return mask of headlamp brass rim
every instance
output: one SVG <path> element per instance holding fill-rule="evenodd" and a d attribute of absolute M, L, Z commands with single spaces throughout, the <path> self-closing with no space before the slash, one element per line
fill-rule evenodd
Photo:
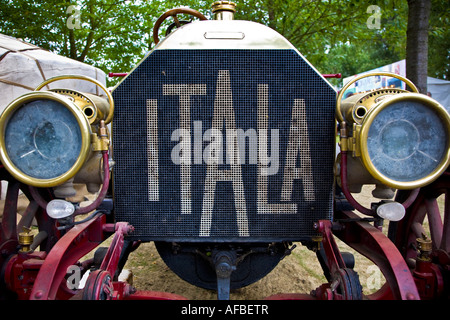
<path fill-rule="evenodd" d="M 409 87 L 413 90 L 414 93 L 419 93 L 417 87 L 408 79 L 397 74 L 389 72 L 371 72 L 373 73 L 364 74 L 356 77 L 348 82 L 339 92 L 336 102 L 336 117 L 339 122 L 345 121 L 344 117 L 341 110 L 341 101 L 345 92 L 351 85 L 357 81 L 367 77 L 380 76 L 387 76 L 391 77 L 396 78 L 402 81 Z"/>
<path fill-rule="evenodd" d="M 49 91 L 57 93 L 67 97 L 68 97 L 70 101 L 73 97 L 74 102 L 83 113 L 91 125 L 96 121 L 99 114 L 99 110 L 94 102 L 89 96 L 84 93 L 71 89 L 57 89 L 51 89 L 47 91 Z M 90 115 L 86 113 L 86 109 L 93 111 Z"/>
<path fill-rule="evenodd" d="M 111 92 L 101 83 L 97 80 L 87 76 L 81 75 L 64 75 L 62 76 L 56 76 L 48 79 L 43 82 L 36 87 L 34 91 L 40 91 L 44 87 L 49 84 L 56 81 L 73 79 L 78 80 L 84 80 L 92 83 L 96 85 L 106 94 L 109 104 L 109 112 L 105 120 L 105 124 L 109 124 L 112 121 L 114 113 L 114 101 Z"/>
<path fill-rule="evenodd" d="M 361 151 L 361 160 L 366 168 L 373 177 L 384 184 L 393 188 L 408 190 L 425 186 L 437 179 L 446 169 L 450 163 L 450 116 L 446 109 L 435 100 L 425 95 L 417 93 L 403 93 L 391 97 L 382 101 L 377 105 L 369 110 L 362 122 L 358 141 L 357 142 Z M 447 139 L 446 152 L 443 156 L 443 160 L 437 166 L 429 175 L 423 178 L 408 182 L 394 180 L 385 176 L 375 167 L 370 158 L 367 143 L 369 131 L 372 123 L 378 114 L 388 106 L 398 101 L 403 101 L 405 100 L 410 100 L 423 102 L 426 101 L 430 104 L 443 122 L 443 123 L 447 132 Z"/>
<path fill-rule="evenodd" d="M 38 92 L 34 91 L 23 95 L 12 102 L 5 108 L 0 118 L 0 159 L 2 163 L 12 176 L 24 183 L 36 187 L 53 187 L 65 182 L 71 178 L 81 169 L 89 154 L 90 150 L 91 128 L 88 121 L 82 111 L 73 103 L 67 98 L 54 92 L 46 91 Z M 46 99 L 58 102 L 71 111 L 75 118 L 80 129 L 81 137 L 81 148 L 77 159 L 70 169 L 60 176 L 49 179 L 42 179 L 33 177 L 22 172 L 11 160 L 6 150 L 5 133 L 7 124 L 12 116 L 23 104 L 37 100 L 39 99 Z"/>

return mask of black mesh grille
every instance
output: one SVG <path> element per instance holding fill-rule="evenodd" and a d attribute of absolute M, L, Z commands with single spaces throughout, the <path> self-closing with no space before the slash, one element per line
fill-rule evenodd
<path fill-rule="evenodd" d="M 259 241 L 300 240 L 314 236 L 313 223 L 319 219 L 330 219 L 332 214 L 333 163 L 335 146 L 334 135 L 335 92 L 294 50 L 155 50 L 133 71 L 113 93 L 116 106 L 113 124 L 114 178 L 115 213 L 117 221 L 129 221 L 135 228 L 132 238 L 145 240 L 196 241 Z"/>

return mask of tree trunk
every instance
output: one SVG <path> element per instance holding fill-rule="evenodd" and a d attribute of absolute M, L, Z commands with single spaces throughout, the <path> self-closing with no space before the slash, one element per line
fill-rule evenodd
<path fill-rule="evenodd" d="M 407 78 L 411 80 L 418 88 L 420 92 L 426 94 L 427 92 L 427 81 L 428 59 L 428 36 L 429 18 L 431 6 L 431 0 L 408 0 L 408 6 L 409 10 L 408 17 L 407 38 L 406 55 L 406 72 Z"/>
<path fill-rule="evenodd" d="M 268 26 L 273 29 L 276 30 L 275 15 L 275 6 L 273 2 L 273 0 L 268 0 L 267 3 L 268 16 L 269 18 L 268 22 Z"/>

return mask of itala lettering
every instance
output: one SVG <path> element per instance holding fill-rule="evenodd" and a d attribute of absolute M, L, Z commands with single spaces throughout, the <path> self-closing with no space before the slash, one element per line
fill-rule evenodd
<path fill-rule="evenodd" d="M 171 149 L 171 159 L 173 163 L 180 166 L 181 214 L 192 214 L 191 193 L 192 183 L 191 170 L 192 166 L 206 164 L 206 173 L 201 222 L 199 236 L 209 237 L 210 234 L 216 186 L 218 181 L 228 181 L 232 183 L 238 226 L 239 237 L 249 236 L 246 205 L 241 164 L 257 164 L 257 214 L 297 214 L 297 204 L 292 202 L 294 180 L 300 180 L 303 185 L 304 201 L 315 201 L 310 157 L 300 156 L 302 154 L 309 154 L 310 150 L 306 119 L 306 108 L 304 99 L 293 99 L 288 141 L 283 170 L 283 181 L 281 191 L 281 203 L 268 203 L 269 176 L 278 174 L 280 169 L 279 129 L 269 127 L 269 89 L 267 84 L 258 84 L 257 128 L 243 129 L 237 128 L 229 70 L 219 70 L 217 78 L 211 127 L 204 131 L 203 121 L 191 121 L 191 97 L 206 95 L 206 84 L 163 84 L 163 95 L 177 96 L 179 103 L 179 127 L 172 132 L 171 141 L 178 143 Z M 157 101 L 150 98 L 147 103 L 148 183 L 148 201 L 159 201 L 158 151 Z M 296 159 L 300 159 L 299 167 L 296 167 Z M 203 149 L 204 142 L 208 143 Z"/>

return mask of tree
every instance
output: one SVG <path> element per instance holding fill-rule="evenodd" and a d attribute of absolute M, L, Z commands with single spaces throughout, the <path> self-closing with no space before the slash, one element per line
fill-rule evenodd
<path fill-rule="evenodd" d="M 407 42 L 406 51 L 406 75 L 417 87 L 421 93 L 427 93 L 428 60 L 428 33 L 431 4 L 431 0 L 408 0 L 409 13 L 408 14 Z"/>
<path fill-rule="evenodd" d="M 0 32 L 23 39 L 41 47 L 76 60 L 94 65 L 106 71 L 115 68 L 130 70 L 128 69 L 136 63 L 136 56 L 143 54 L 141 42 L 148 39 L 148 35 L 142 31 L 147 27 L 143 18 L 143 8 L 139 5 L 122 0 L 104 0 L 99 2 L 91 0 L 73 2 L 57 0 L 17 0 L 13 1 L 1 0 L 0 20 L 4 23 L 0 27 Z"/>
<path fill-rule="evenodd" d="M 436 0 L 432 0 L 432 2 L 429 22 L 428 45 L 428 75 L 434 77 L 449 80 L 450 78 L 450 7 L 446 1 Z"/>
<path fill-rule="evenodd" d="M 320 64 L 320 60 L 323 59 L 330 47 L 339 42 L 345 42 L 350 37 L 356 34 L 355 30 L 359 31 L 361 25 L 365 25 L 366 13 L 367 5 L 359 2 L 351 1 L 319 1 L 299 0 L 295 1 L 277 0 L 248 0 L 240 2 L 236 16 L 237 19 L 255 21 L 264 24 L 277 31 L 289 40 L 300 52 L 304 54 L 313 65 Z"/>
<path fill-rule="evenodd" d="M 404 59 L 407 7 L 406 1 L 394 0 L 377 1 L 378 5 L 374 6 L 362 1 L 315 1 L 299 0 L 295 1 L 277 0 L 247 0 L 239 2 L 236 18 L 256 21 L 267 25 L 283 35 L 322 73 L 341 73 L 345 77 Z M 331 79 L 332 84 L 340 85 L 342 80 Z"/>
<path fill-rule="evenodd" d="M 153 47 L 152 31 L 153 25 L 159 16 L 169 9 L 181 6 L 188 6 L 211 18 L 210 7 L 213 0 L 97 0 L 0 0 L 0 32 L 9 35 L 23 39 L 53 52 L 97 66 L 106 72 L 129 72 L 149 49 Z M 373 15 L 367 2 L 346 0 L 313 1 L 309 0 L 238 0 L 236 19 L 255 21 L 267 25 L 283 35 L 322 73 L 342 73 L 347 76 L 397 61 L 405 58 L 406 28 L 408 5 L 404 0 L 376 0 L 381 16 L 379 28 L 369 28 L 368 19 Z M 449 31 L 448 27 L 449 11 L 447 0 L 432 0 L 433 4 L 430 21 L 430 68 L 438 78 L 449 74 Z M 168 21 L 161 28 L 162 35 L 167 25 L 172 21 Z"/>
<path fill-rule="evenodd" d="M 129 72 L 149 49 L 152 45 L 151 33 L 153 24 L 160 15 L 168 9 L 180 5 L 181 1 L 165 0 L 144 1 L 136 0 L 131 1 L 127 0 L 80 0 L 76 1 L 60 0 L 0 0 L 0 32 L 12 36 L 22 39 L 61 55 L 96 66 L 107 72 Z"/>

